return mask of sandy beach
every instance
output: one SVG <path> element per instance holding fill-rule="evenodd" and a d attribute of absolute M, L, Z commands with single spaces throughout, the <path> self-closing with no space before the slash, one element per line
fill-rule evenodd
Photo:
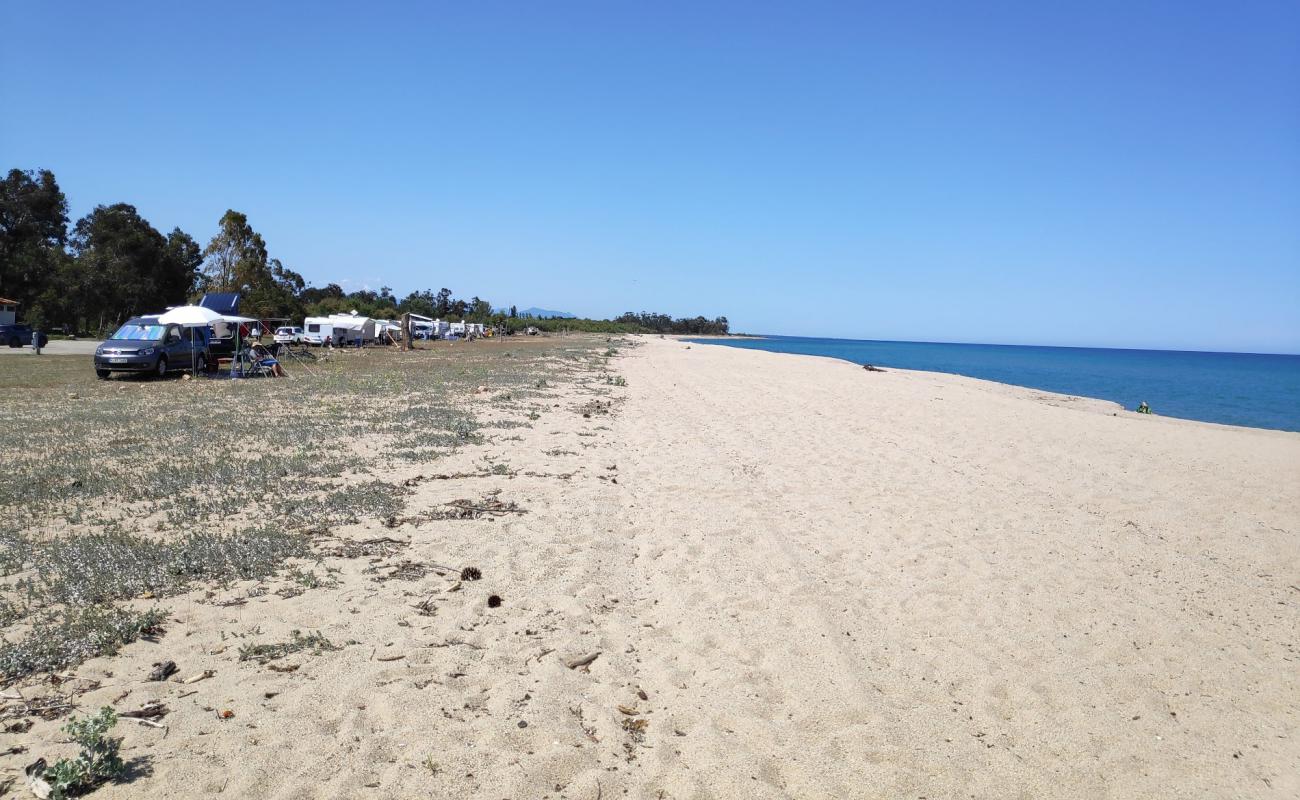
<path fill-rule="evenodd" d="M 849 363 L 639 337 L 609 361 L 619 380 L 592 406 L 590 386 L 556 380 L 544 414 L 433 463 L 401 465 L 382 479 L 411 487 L 404 518 L 364 519 L 334 532 L 342 541 L 396 540 L 403 549 L 323 562 L 336 583 L 283 598 L 235 584 L 170 599 L 167 633 L 73 670 L 98 686 L 79 696 L 81 707 L 167 702 L 166 729 L 123 724 L 124 756 L 141 765 L 133 782 L 98 789 L 99 798 L 229 797 L 794 798 L 844 797 L 1117 798 L 1296 797 L 1300 792 L 1300 543 L 1300 435 L 1134 415 L 1110 404 L 925 372 L 868 372 Z M 319 631 L 340 647 L 259 665 L 235 657 L 245 641 L 286 640 L 292 630 Z M 449 521 L 420 515 L 459 498 L 495 493 L 522 511 Z M 479 568 L 481 581 L 431 573 L 412 580 L 376 580 L 407 561 Z M 22 740 L 59 754 L 58 721 L 41 722 Z M 175 680 L 148 683 L 140 677 L 163 657 L 181 665 Z M 456 466 L 509 462 L 510 469 L 450 477 Z M 31 756 L 8 755 L 11 775 Z"/>

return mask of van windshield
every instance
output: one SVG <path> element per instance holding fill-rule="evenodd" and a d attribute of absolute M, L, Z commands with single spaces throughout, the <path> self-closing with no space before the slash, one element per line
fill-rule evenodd
<path fill-rule="evenodd" d="M 111 338 L 115 340 L 148 341 L 157 341 L 162 339 L 166 326 L 146 323 L 127 323 L 120 328 Z"/>

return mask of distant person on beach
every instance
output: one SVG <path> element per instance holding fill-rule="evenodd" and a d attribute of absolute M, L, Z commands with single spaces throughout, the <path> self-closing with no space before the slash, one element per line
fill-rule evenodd
<path fill-rule="evenodd" d="M 1146 401 L 1142 401 L 1136 410 L 1137 410 L 1137 413 L 1146 414 L 1151 414 L 1152 412 L 1149 406 Z"/>

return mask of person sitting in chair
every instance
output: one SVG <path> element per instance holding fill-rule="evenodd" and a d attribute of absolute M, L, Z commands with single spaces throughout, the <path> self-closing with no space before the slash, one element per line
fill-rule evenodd
<path fill-rule="evenodd" d="M 258 365 L 267 369 L 273 377 L 286 377 L 286 373 L 280 365 L 278 361 L 266 347 L 259 343 L 255 343 L 250 349 L 250 354 L 252 358 Z"/>

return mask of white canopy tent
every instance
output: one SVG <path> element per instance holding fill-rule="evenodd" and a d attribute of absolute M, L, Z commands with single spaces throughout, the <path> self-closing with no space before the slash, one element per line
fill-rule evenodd
<path fill-rule="evenodd" d="M 158 317 L 158 322 L 165 325 L 175 324 L 187 327 L 200 327 L 210 325 L 223 319 L 222 315 L 206 307 L 190 305 L 172 308 Z"/>

